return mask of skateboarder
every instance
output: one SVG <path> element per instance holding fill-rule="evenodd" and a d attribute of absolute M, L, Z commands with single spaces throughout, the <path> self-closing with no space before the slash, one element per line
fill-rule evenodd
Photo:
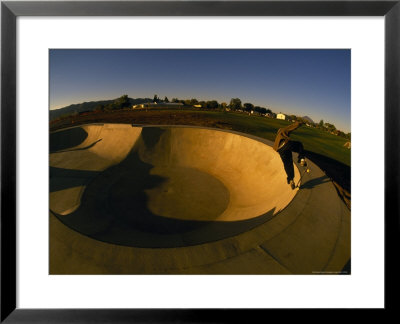
<path fill-rule="evenodd" d="M 295 130 L 304 123 L 297 121 L 292 124 L 284 128 L 281 128 L 278 130 L 273 149 L 278 152 L 282 160 L 287 176 L 287 183 L 290 184 L 291 188 L 295 190 L 294 175 L 294 170 L 293 163 L 292 152 L 298 153 L 298 162 L 303 166 L 307 165 L 305 160 L 302 143 L 297 141 L 292 141 L 289 136 L 291 132 Z"/>

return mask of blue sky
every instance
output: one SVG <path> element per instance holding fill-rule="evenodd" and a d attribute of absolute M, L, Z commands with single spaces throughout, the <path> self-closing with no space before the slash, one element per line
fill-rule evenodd
<path fill-rule="evenodd" d="M 178 50 L 63 50 L 50 50 L 50 109 L 56 109 L 75 103 L 106 99 L 113 99 L 127 93 L 131 98 L 152 97 L 156 94 L 161 98 L 167 96 L 170 100 L 174 97 L 181 99 L 216 100 L 229 103 L 231 98 L 240 98 L 243 103 L 248 102 L 268 108 L 277 113 L 281 112 L 303 116 L 307 115 L 317 122 L 322 119 L 333 124 L 338 128 L 346 132 L 350 131 L 351 75 L 351 50 L 222 50 L 212 49 Z"/>

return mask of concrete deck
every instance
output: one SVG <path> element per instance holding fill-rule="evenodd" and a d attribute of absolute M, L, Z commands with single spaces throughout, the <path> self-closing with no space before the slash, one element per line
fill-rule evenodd
<path fill-rule="evenodd" d="M 102 124 L 77 127 L 50 134 L 50 274 L 303 274 L 340 272 L 350 258 L 350 212 L 341 200 L 329 178 L 309 160 L 311 172 L 304 175 L 300 190 L 292 191 L 286 183 L 286 177 L 278 154 L 272 150 L 270 142 L 259 138 L 228 131 L 172 126 L 143 127 L 128 125 Z M 296 167 L 296 182 L 300 176 Z"/>

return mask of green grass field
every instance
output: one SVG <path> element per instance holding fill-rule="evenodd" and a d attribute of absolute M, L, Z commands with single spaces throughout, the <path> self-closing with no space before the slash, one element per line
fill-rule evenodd
<path fill-rule="evenodd" d="M 302 126 L 292 133 L 290 137 L 294 140 L 301 141 L 303 144 L 305 149 L 328 157 L 350 166 L 351 160 L 351 151 L 343 145 L 349 140 L 331 134 L 318 129 L 305 126 Z M 251 116 L 243 114 L 228 112 L 229 113 L 220 112 L 204 111 L 199 113 L 207 115 L 208 118 L 210 118 L 222 121 L 232 126 L 234 130 L 240 131 L 260 137 L 273 141 L 275 137 L 277 130 L 290 124 L 291 122 L 257 116 Z"/>
<path fill-rule="evenodd" d="M 274 141 L 278 129 L 286 126 L 290 124 L 289 122 L 260 116 L 251 116 L 245 113 L 227 112 L 207 110 L 195 110 L 192 108 L 181 108 L 177 109 L 171 108 L 167 110 L 162 109 L 138 110 L 134 111 L 130 109 L 113 111 L 114 112 L 90 114 L 86 116 L 78 116 L 72 119 L 66 118 L 52 125 L 51 127 L 62 127 L 71 126 L 71 122 L 76 125 L 80 123 L 103 122 L 115 122 L 162 125 L 162 124 L 181 125 L 190 125 L 225 128 L 253 135 Z M 291 134 L 291 139 L 303 142 L 305 150 L 321 155 L 339 162 L 350 167 L 351 155 L 351 151 L 343 145 L 348 141 L 341 137 L 313 128 L 302 126 Z"/>

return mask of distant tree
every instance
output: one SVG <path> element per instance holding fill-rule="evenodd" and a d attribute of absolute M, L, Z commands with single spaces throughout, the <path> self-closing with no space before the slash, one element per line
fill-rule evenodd
<path fill-rule="evenodd" d="M 159 98 L 158 98 L 157 94 L 155 94 L 153 100 L 154 103 L 158 103 L 159 102 Z"/>
<path fill-rule="evenodd" d="M 266 114 L 267 113 L 267 109 L 263 107 L 260 108 L 260 113 L 262 114 Z"/>
<path fill-rule="evenodd" d="M 212 101 L 207 101 L 206 103 L 206 107 L 210 109 L 217 109 L 219 105 L 217 101 L 215 100 L 210 100 Z"/>
<path fill-rule="evenodd" d="M 207 106 L 205 101 L 199 101 L 198 104 L 200 104 L 202 108 L 206 108 Z"/>
<path fill-rule="evenodd" d="M 254 109 L 254 105 L 250 103 L 244 103 L 243 106 L 244 106 L 244 110 L 248 112 L 249 112 Z"/>
<path fill-rule="evenodd" d="M 225 110 L 227 106 L 227 103 L 225 102 L 223 102 L 220 104 L 221 108 Z"/>
<path fill-rule="evenodd" d="M 324 125 L 324 121 L 322 120 L 321 119 L 318 125 L 322 128 Z"/>
<path fill-rule="evenodd" d="M 336 128 L 333 124 L 327 123 L 324 124 L 324 125 L 327 130 L 332 132 L 336 130 Z"/>
<path fill-rule="evenodd" d="M 116 99 L 112 105 L 112 109 L 122 109 L 128 107 L 132 106 L 131 105 L 128 95 L 124 95 Z"/>
<path fill-rule="evenodd" d="M 164 101 L 165 103 L 169 103 L 169 101 L 167 97 L 165 95 Z"/>
<path fill-rule="evenodd" d="M 178 98 L 172 98 L 171 102 L 174 103 L 179 103 L 180 102 Z"/>
<path fill-rule="evenodd" d="M 337 135 L 341 137 L 346 138 L 346 135 L 343 131 L 337 130 Z"/>
<path fill-rule="evenodd" d="M 238 98 L 232 98 L 230 102 L 229 107 L 234 110 L 237 110 L 242 108 L 242 103 L 240 99 Z"/>
<path fill-rule="evenodd" d="M 190 105 L 194 105 L 198 104 L 198 100 L 194 98 L 193 97 L 190 101 Z"/>

